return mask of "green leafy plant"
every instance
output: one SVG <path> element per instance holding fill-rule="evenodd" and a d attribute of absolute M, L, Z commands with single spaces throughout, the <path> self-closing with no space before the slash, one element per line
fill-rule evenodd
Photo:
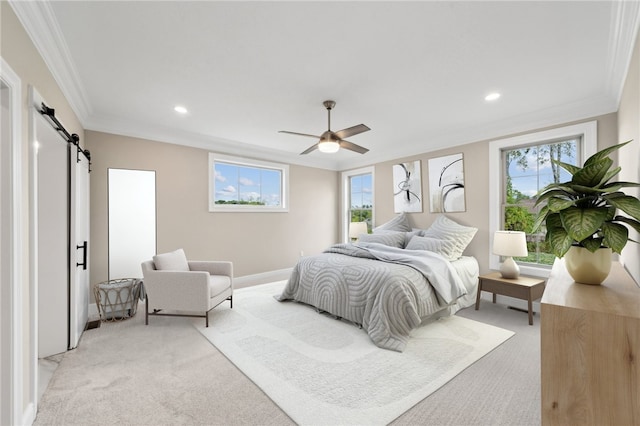
<path fill-rule="evenodd" d="M 572 245 L 581 246 L 593 252 L 602 247 L 612 248 L 613 252 L 620 253 L 628 241 L 637 242 L 629 238 L 629 230 L 624 224 L 629 225 L 640 233 L 640 200 L 619 190 L 624 187 L 639 187 L 640 184 L 631 182 L 610 182 L 621 170 L 620 166 L 612 170 L 613 162 L 609 155 L 632 141 L 630 141 L 601 150 L 586 160 L 582 167 L 552 160 L 556 164 L 568 171 L 572 176 L 571 181 L 549 184 L 537 194 L 536 206 L 543 204 L 532 230 L 537 231 L 544 223 L 546 227 L 546 241 L 556 257 L 563 257 Z M 618 209 L 631 217 L 616 215 Z"/>

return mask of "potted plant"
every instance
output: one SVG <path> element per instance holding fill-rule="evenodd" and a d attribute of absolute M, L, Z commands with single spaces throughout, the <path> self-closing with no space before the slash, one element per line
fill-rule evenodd
<path fill-rule="evenodd" d="M 545 239 L 554 254 L 560 258 L 566 256 L 565 263 L 568 271 L 576 282 L 591 284 L 601 284 L 610 272 L 612 252 L 620 253 L 628 241 L 637 242 L 629 238 L 629 231 L 625 223 L 640 233 L 640 200 L 619 190 L 624 187 L 638 187 L 640 184 L 629 182 L 611 182 L 612 178 L 620 172 L 621 168 L 611 169 L 614 161 L 608 155 L 631 142 L 627 142 L 601 150 L 586 160 L 582 167 L 564 163 L 556 160 L 551 160 L 572 175 L 572 179 L 567 182 L 549 184 L 537 194 L 536 206 L 543 205 L 533 227 L 534 233 L 544 223 L 546 227 Z M 616 214 L 618 210 L 631 217 Z"/>

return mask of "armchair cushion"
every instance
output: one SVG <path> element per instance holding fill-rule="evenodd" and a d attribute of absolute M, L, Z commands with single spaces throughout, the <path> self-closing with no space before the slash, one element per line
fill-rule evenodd
<path fill-rule="evenodd" d="M 230 289 L 232 285 L 231 282 L 231 278 L 227 276 L 215 275 L 211 275 L 209 278 L 209 297 L 213 298 Z"/>
<path fill-rule="evenodd" d="M 153 261 L 155 265 L 156 270 L 186 271 L 190 270 L 188 262 L 185 254 L 183 249 L 179 249 L 172 252 L 157 255 L 153 257 Z"/>

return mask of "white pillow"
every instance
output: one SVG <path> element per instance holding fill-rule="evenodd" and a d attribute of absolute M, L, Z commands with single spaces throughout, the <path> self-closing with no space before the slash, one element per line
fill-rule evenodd
<path fill-rule="evenodd" d="M 452 251 L 450 260 L 455 260 L 462 256 L 464 251 L 471 241 L 477 232 L 477 228 L 465 226 L 459 224 L 443 215 L 440 215 L 428 229 L 423 234 L 423 236 L 449 241 L 454 243 L 455 249 Z"/>
<path fill-rule="evenodd" d="M 414 236 L 409 242 L 405 249 L 410 250 L 421 250 L 430 251 L 439 254 L 448 260 L 452 261 L 458 259 L 457 254 L 457 248 L 455 242 L 450 240 L 446 240 L 428 237 Z"/>
<path fill-rule="evenodd" d="M 366 242 L 383 244 L 388 246 L 400 248 L 404 248 L 405 232 L 398 232 L 386 231 L 381 233 L 371 234 L 361 234 L 358 239 L 359 242 Z"/>
<path fill-rule="evenodd" d="M 190 270 L 186 256 L 182 248 L 171 252 L 157 255 L 153 257 L 153 261 L 155 265 L 156 270 L 188 271 Z"/>
<path fill-rule="evenodd" d="M 405 213 L 401 213 L 401 214 L 395 217 L 389 221 L 375 228 L 374 228 L 373 232 L 385 230 L 383 231 L 394 231 L 409 232 L 413 230 L 409 223 L 407 215 Z"/>

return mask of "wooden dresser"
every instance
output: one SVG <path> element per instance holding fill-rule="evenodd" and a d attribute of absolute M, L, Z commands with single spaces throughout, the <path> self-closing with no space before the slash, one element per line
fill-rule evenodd
<path fill-rule="evenodd" d="M 575 283 L 567 272 L 562 259 L 556 259 L 541 301 L 541 379 L 542 425 L 640 425 L 640 289 L 618 261 L 613 263 L 611 274 L 601 286 L 595 286 Z"/>

